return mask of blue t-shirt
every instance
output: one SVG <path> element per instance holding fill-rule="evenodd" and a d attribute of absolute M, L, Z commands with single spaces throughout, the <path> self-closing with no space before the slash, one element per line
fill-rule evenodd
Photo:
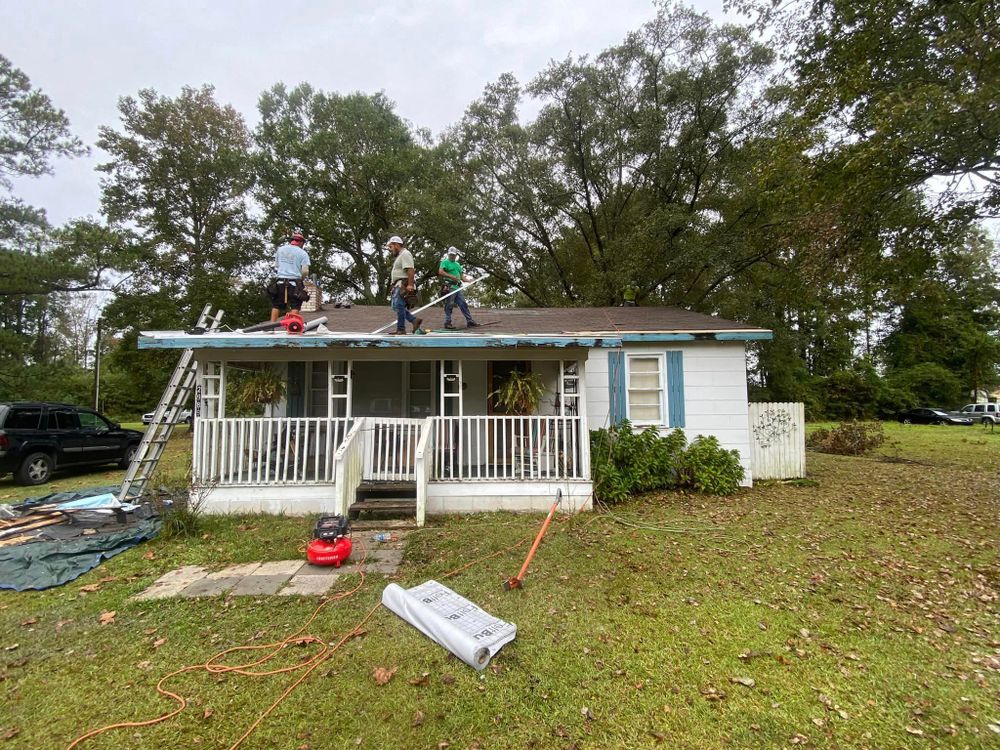
<path fill-rule="evenodd" d="M 278 247 L 275 257 L 277 278 L 288 279 L 301 279 L 303 268 L 310 265 L 309 255 L 301 248 L 292 244 L 286 244 Z"/>

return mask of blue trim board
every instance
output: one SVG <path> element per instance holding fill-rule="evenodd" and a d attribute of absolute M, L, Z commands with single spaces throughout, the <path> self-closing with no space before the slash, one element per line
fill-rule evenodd
<path fill-rule="evenodd" d="M 608 352 L 608 377 L 609 399 L 609 420 L 611 425 L 617 425 L 626 418 L 626 390 L 625 355 L 622 350 Z"/>
<path fill-rule="evenodd" d="M 325 335 L 254 334 L 190 335 L 179 332 L 174 335 L 156 337 L 140 334 L 138 341 L 138 349 L 249 349 L 342 347 L 355 348 L 492 348 L 534 347 L 555 348 L 573 347 L 596 348 L 618 348 L 624 343 L 649 343 L 699 341 L 739 341 L 770 340 L 773 336 L 771 331 L 759 330 L 740 332 L 671 333 L 642 332 L 624 333 L 605 336 L 543 335 L 434 335 L 414 336 L 353 335 L 347 336 Z"/>
<path fill-rule="evenodd" d="M 683 364 L 683 351 L 666 351 L 666 365 L 668 404 L 668 426 L 672 428 L 685 428 L 685 402 Z"/>

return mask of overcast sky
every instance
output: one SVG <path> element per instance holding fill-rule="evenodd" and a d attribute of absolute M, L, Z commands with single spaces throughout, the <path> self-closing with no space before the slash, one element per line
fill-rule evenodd
<path fill-rule="evenodd" d="M 306 81 L 323 91 L 383 91 L 396 102 L 399 114 L 416 126 L 429 127 L 435 134 L 456 121 L 487 84 L 508 70 L 525 82 L 552 60 L 574 55 L 598 53 L 655 15 L 653 0 L 293 0 L 192 2 L 181 0 L 4 0 L 0 6 L 0 51 L 68 114 L 74 132 L 92 146 L 100 125 L 118 125 L 117 99 L 148 87 L 173 97 L 183 85 L 214 84 L 219 101 L 233 104 L 254 126 L 258 94 L 278 81 L 291 85 Z M 56 162 L 54 175 L 17 183 L 16 191 L 26 202 L 46 209 L 52 223 L 99 213 L 99 181 L 93 167 L 107 157 L 95 147 L 90 157 Z M 722 19 L 722 0 L 694 0 L 693 5 Z"/>

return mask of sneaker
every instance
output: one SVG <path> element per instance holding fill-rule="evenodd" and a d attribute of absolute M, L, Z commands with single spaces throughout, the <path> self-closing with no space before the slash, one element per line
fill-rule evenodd
<path fill-rule="evenodd" d="M 480 325 L 479 324 L 472 320 L 468 321 L 467 322 L 467 328 L 472 328 L 477 327 Z"/>
<path fill-rule="evenodd" d="M 420 318 L 416 318 L 413 322 L 413 332 L 416 333 L 420 328 L 422 323 L 422 319 Z"/>
<path fill-rule="evenodd" d="M 443 327 L 446 329 L 451 330 L 456 330 L 456 326 L 449 322 L 450 323 L 445 323 Z"/>

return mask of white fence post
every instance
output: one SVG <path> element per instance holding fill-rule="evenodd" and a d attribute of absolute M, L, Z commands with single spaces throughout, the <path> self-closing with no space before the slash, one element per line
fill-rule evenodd
<path fill-rule="evenodd" d="M 804 404 L 793 402 L 764 402 L 749 404 L 749 422 L 752 476 L 754 480 L 804 478 L 806 474 L 805 457 L 805 433 Z"/>

